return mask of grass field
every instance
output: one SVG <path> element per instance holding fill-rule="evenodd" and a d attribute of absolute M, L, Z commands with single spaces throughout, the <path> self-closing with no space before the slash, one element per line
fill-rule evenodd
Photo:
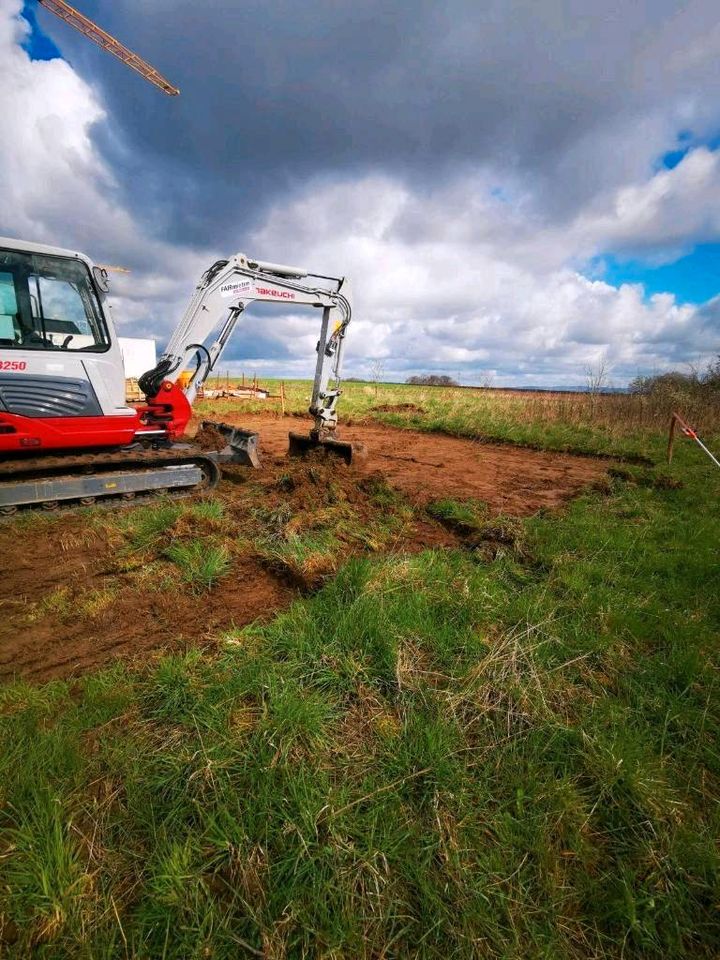
<path fill-rule="evenodd" d="M 720 955 L 718 808 L 719 789 L 720 473 L 693 444 L 681 441 L 672 469 L 627 463 L 611 471 L 606 489 L 590 492 L 556 514 L 496 519 L 492 551 L 472 533 L 488 527 L 482 504 L 439 501 L 429 511 L 466 536 L 464 548 L 352 558 L 322 588 L 265 625 L 224 632 L 218 653 L 195 651 L 132 668 L 121 664 L 74 681 L 0 687 L 0 957 L 274 958 L 708 958 Z M 660 460 L 663 447 L 662 420 L 642 426 L 607 412 L 567 414 L 520 398 L 349 384 L 345 414 L 542 447 Z M 228 558 L 219 548 L 176 550 L 171 558 L 198 598 L 198 619 Z M 150 515 L 131 532 L 145 543 L 163 526 Z M 288 402 L 299 411 L 306 405 L 307 384 L 292 384 Z M 201 504 L 209 524 L 222 522 L 222 508 Z M 371 411 L 404 402 L 416 409 Z M 204 410 L 221 415 L 224 400 Z"/>
<path fill-rule="evenodd" d="M 366 418 L 417 429 L 447 432 L 459 436 L 514 443 L 539 449 L 634 458 L 659 459 L 663 457 L 671 412 L 675 409 L 706 438 L 720 437 L 720 399 L 717 394 L 665 393 L 658 397 L 635 394 L 520 393 L 511 391 L 416 387 L 396 384 L 345 382 L 340 406 L 341 417 Z M 277 401 L 246 401 L 218 399 L 199 404 L 200 412 L 219 416 L 224 411 L 279 409 Z M 285 387 L 288 410 L 299 414 L 307 411 L 312 386 L 310 381 L 287 381 Z M 280 381 L 263 381 L 275 395 L 279 394 Z"/>

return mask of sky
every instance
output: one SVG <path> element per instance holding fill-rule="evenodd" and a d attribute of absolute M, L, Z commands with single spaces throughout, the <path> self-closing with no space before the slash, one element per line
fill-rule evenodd
<path fill-rule="evenodd" d="M 285 0 L 152 0 L 76 0 L 77 7 L 157 67 L 182 93 L 171 99 L 31 1 L 0 0 L 0 184 L 0 234 L 82 250 L 96 260 L 131 270 L 112 277 L 113 316 L 122 336 L 152 336 L 161 348 L 180 317 L 200 275 L 212 261 L 241 251 L 254 258 L 302 265 L 323 274 L 350 276 L 354 293 L 354 317 L 348 335 L 345 374 L 399 380 L 420 372 L 444 373 L 471 385 L 574 386 L 602 367 L 610 385 L 622 386 L 637 375 L 702 367 L 720 351 L 720 14 L 712 0 L 604 0 L 413 0 L 307 0 L 301 5 Z M 223 368 L 269 376 L 311 376 L 319 321 L 316 311 L 286 312 L 260 305 L 245 314 L 222 363 Z"/>

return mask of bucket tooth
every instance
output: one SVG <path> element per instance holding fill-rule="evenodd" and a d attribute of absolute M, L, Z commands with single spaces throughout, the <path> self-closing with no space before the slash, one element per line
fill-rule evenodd
<path fill-rule="evenodd" d="M 345 463 L 350 464 L 365 455 L 365 447 L 361 444 L 348 442 L 332 438 L 319 438 L 309 434 L 302 434 L 289 432 L 289 456 L 294 457 L 301 457 L 316 451 L 321 451 L 325 453 L 342 459 Z"/>

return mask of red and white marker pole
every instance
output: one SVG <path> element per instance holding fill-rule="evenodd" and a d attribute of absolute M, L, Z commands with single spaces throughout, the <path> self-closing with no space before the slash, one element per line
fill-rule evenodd
<path fill-rule="evenodd" d="M 689 426 L 679 415 L 677 412 L 673 412 L 670 425 L 670 431 L 668 443 L 667 454 L 668 463 L 672 462 L 673 444 L 676 424 L 679 424 L 683 434 L 696 442 L 705 453 L 713 462 L 716 466 L 720 467 L 720 462 L 700 439 L 694 429 Z"/>

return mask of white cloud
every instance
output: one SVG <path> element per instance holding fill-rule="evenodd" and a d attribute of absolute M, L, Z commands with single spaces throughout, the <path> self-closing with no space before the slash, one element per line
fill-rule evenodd
<path fill-rule="evenodd" d="M 117 319 L 148 334 L 157 323 L 160 336 L 166 336 L 169 324 L 178 318 L 177 307 L 189 294 L 212 252 L 196 252 L 149 238 L 117 200 L 115 179 L 92 143 L 92 125 L 110 122 L 97 94 L 64 60 L 32 61 L 21 46 L 30 28 L 20 15 L 21 0 L 0 0 L 0 114 L 3 119 L 0 140 L 0 180 L 2 187 L 0 234 L 82 250 L 98 261 L 132 267 L 130 276 L 115 275 L 114 285 Z"/>
<path fill-rule="evenodd" d="M 720 155 L 702 146 L 692 150 L 672 169 L 663 169 L 644 181 L 623 186 L 611 195 L 598 198 L 588 210 L 582 211 L 573 225 L 570 235 L 578 248 L 596 252 L 601 248 L 650 253 L 657 250 L 659 259 L 669 251 L 677 251 L 698 242 L 720 239 Z"/>
<path fill-rule="evenodd" d="M 498 382 L 575 384 L 583 381 L 585 368 L 606 357 L 618 383 L 639 372 L 702 360 L 718 348 L 709 336 L 714 312 L 678 303 L 670 293 L 647 298 L 639 285 L 614 286 L 586 278 L 573 267 L 580 260 L 611 248 L 661 253 L 720 235 L 720 155 L 699 146 L 673 169 L 641 177 L 636 157 L 624 164 L 625 179 L 568 216 L 561 226 L 546 220 L 528 182 L 505 171 L 470 169 L 431 189 L 382 174 L 310 181 L 290 198 L 282 194 L 243 244 L 244 252 L 269 260 L 299 263 L 322 273 L 351 275 L 356 308 L 347 351 L 347 373 L 369 374 L 372 358 L 385 358 L 386 377 L 433 369 L 477 380 L 492 372 Z M 220 236 L 214 250 L 200 250 L 151 236 L 122 205 L 114 175 L 93 144 L 93 126 L 111 124 L 99 95 L 64 61 L 32 62 L 20 46 L 26 29 L 19 0 L 0 0 L 0 107 L 4 121 L 0 145 L 0 176 L 3 186 L 0 233 L 81 249 L 100 261 L 130 266 L 133 273 L 114 277 L 115 318 L 125 334 L 167 336 L 179 318 L 201 271 L 218 257 L 235 253 Z M 233 349 L 236 368 L 295 376 L 312 373 L 317 318 L 314 313 L 280 316 L 259 311 L 239 329 Z M 659 144 L 662 124 L 649 114 L 647 122 Z M 245 346 L 259 342 L 266 353 Z"/>
<path fill-rule="evenodd" d="M 565 265 L 576 241 L 539 230 L 532 239 L 526 225 L 524 242 L 519 245 L 504 242 L 515 217 L 511 210 L 503 223 L 502 206 L 474 195 L 472 180 L 429 195 L 419 195 L 389 178 L 370 178 L 340 184 L 318 185 L 293 203 L 280 203 L 252 239 L 259 256 L 274 256 L 332 273 L 352 264 L 356 314 L 347 354 L 355 357 L 354 368 L 368 371 L 372 357 L 386 358 L 388 371 L 397 375 L 424 368 L 443 368 L 446 372 L 493 369 L 505 381 L 582 383 L 585 368 L 606 356 L 620 383 L 640 369 L 659 369 L 678 360 L 677 352 L 669 348 L 675 341 L 682 346 L 682 359 L 692 363 L 712 353 L 704 315 L 691 305 L 678 304 L 670 293 L 645 299 L 640 285 L 615 286 L 589 279 Z M 467 200 L 464 209 L 455 201 L 464 189 Z M 450 223 L 441 218 L 442 210 L 450 210 Z"/>

